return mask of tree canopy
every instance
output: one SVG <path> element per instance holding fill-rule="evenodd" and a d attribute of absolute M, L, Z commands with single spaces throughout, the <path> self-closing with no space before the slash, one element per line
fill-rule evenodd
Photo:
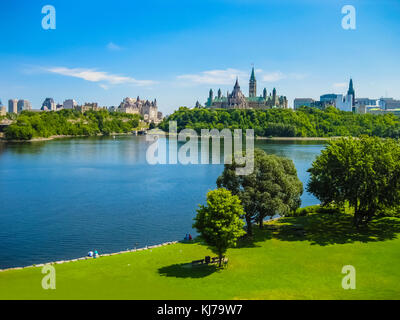
<path fill-rule="evenodd" d="M 243 208 L 238 197 L 231 194 L 231 192 L 225 189 L 218 189 L 209 192 L 207 195 L 207 205 L 200 205 L 193 226 L 198 231 L 202 238 L 204 240 L 214 253 L 218 254 L 219 258 L 219 266 L 221 266 L 222 258 L 228 248 L 236 246 L 237 240 L 246 233 L 243 229 L 244 223 L 241 219 L 244 213 Z"/>
<path fill-rule="evenodd" d="M 83 113 L 73 110 L 62 110 L 57 112 L 38 112 L 24 111 L 16 117 L 16 121 L 5 130 L 5 137 L 9 140 L 28 140 L 41 137 L 46 138 L 52 136 L 62 135 L 77 136 L 91 136 L 101 134 L 108 135 L 114 133 L 126 133 L 138 127 L 140 122 L 140 116 L 115 112 L 108 112 L 107 110 L 95 111 L 88 111 Z"/>
<path fill-rule="evenodd" d="M 310 107 L 302 107 L 297 110 L 276 108 L 272 109 L 259 110 L 251 109 L 212 109 L 200 108 L 190 109 L 182 107 L 168 117 L 160 124 L 160 128 L 167 132 L 169 128 L 169 121 L 177 121 L 179 131 L 186 128 L 190 128 L 196 130 L 199 134 L 202 129 L 216 129 L 221 130 L 225 128 L 232 129 L 254 129 L 256 135 L 266 137 L 321 137 L 344 136 L 356 136 L 365 135 L 396 138 L 400 137 L 400 118 L 392 114 L 379 115 L 365 114 L 355 114 L 351 112 L 340 111 L 334 107 L 329 107 L 324 110 Z"/>
<path fill-rule="evenodd" d="M 262 229 L 265 217 L 269 216 L 273 216 L 277 214 L 284 215 L 297 209 L 301 203 L 300 197 L 303 192 L 303 186 L 297 175 L 297 171 L 292 160 L 274 155 L 270 155 L 259 149 L 255 149 L 254 156 L 254 170 L 252 174 L 243 176 L 236 175 L 236 163 L 226 165 L 222 174 L 217 180 L 218 187 L 224 187 L 240 197 L 244 209 L 248 235 L 252 236 L 252 225 L 253 221 L 257 221 Z"/>
<path fill-rule="evenodd" d="M 352 138 L 345 138 L 335 141 L 331 141 L 313 163 L 312 167 L 309 171 L 311 175 L 307 190 L 318 198 L 324 204 L 333 203 L 340 206 L 347 204 L 354 210 L 354 223 L 357 227 L 362 222 L 367 223 L 380 209 L 391 208 L 400 204 L 400 144 L 394 140 L 363 136 L 358 139 Z"/>

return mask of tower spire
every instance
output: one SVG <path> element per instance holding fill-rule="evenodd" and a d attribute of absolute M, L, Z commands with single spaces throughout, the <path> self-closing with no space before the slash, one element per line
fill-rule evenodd
<path fill-rule="evenodd" d="M 249 83 L 249 97 L 256 97 L 257 95 L 257 82 L 255 77 L 255 73 L 254 66 L 253 64 L 252 71 Z"/>
<path fill-rule="evenodd" d="M 352 95 L 352 104 L 354 107 L 355 103 L 355 92 L 353 84 L 353 82 L 352 78 L 350 78 L 349 89 L 347 93 L 348 95 Z"/>

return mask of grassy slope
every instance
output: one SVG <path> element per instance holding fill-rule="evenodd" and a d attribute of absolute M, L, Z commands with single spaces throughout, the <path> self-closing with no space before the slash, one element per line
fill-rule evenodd
<path fill-rule="evenodd" d="M 229 249 L 228 256 L 230 261 L 227 269 L 218 271 L 211 267 L 190 267 L 185 264 L 211 254 L 205 246 L 198 243 L 188 244 L 181 243 L 156 249 L 64 264 L 56 266 L 57 276 L 57 289 L 46 291 L 41 288 L 41 268 L 34 268 L 12 271 L 0 272 L 0 299 L 7 299 L 400 299 L 400 240 L 397 236 L 400 232 L 400 219 L 386 219 L 375 221 L 366 229 L 359 233 L 350 228 L 349 218 L 345 216 L 338 218 L 320 214 L 309 217 L 285 218 L 279 224 L 303 224 L 307 232 L 305 236 L 297 235 L 285 229 L 257 231 L 254 243 L 242 242 L 239 248 Z M 341 288 L 342 267 L 349 264 L 355 266 L 357 273 L 357 290 L 345 290 Z"/>

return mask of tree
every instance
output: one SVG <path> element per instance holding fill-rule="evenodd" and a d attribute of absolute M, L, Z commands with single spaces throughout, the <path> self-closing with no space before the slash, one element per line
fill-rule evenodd
<path fill-rule="evenodd" d="M 248 236 L 252 236 L 252 225 L 253 221 L 257 221 L 262 229 L 265 216 L 273 216 L 277 214 L 283 215 L 291 211 L 295 211 L 300 206 L 301 202 L 300 197 L 303 192 L 303 186 L 297 175 L 297 171 L 292 160 L 274 155 L 268 155 L 262 150 L 256 149 L 254 153 L 254 170 L 252 174 L 245 176 L 240 176 L 236 175 L 236 170 L 237 166 L 235 162 L 230 165 L 226 165 L 222 174 L 217 180 L 217 187 L 224 187 L 240 198 L 245 211 L 245 218 L 247 226 L 247 232 Z"/>
<path fill-rule="evenodd" d="M 400 204 L 400 144 L 392 139 L 383 139 L 363 136 L 359 139 L 345 138 L 335 141 L 331 141 L 314 162 L 309 170 L 311 177 L 307 187 L 308 191 L 313 194 L 324 204 L 334 203 L 340 206 L 347 204 L 354 210 L 354 224 L 357 228 L 360 223 L 368 223 L 379 209 L 395 207 Z"/>
<path fill-rule="evenodd" d="M 231 194 L 231 192 L 225 189 L 219 189 L 211 191 L 207 194 L 207 206 L 200 205 L 193 225 L 210 248 L 214 253 L 218 254 L 219 260 L 219 266 L 221 266 L 223 256 L 226 252 L 228 248 L 236 246 L 237 239 L 244 235 L 245 231 L 243 229 L 244 223 L 240 218 L 244 213 L 239 198 Z"/>

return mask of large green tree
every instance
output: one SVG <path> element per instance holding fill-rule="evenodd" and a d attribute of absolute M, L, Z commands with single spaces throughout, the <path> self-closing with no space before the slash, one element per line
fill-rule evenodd
<path fill-rule="evenodd" d="M 303 186 L 297 175 L 297 171 L 292 160 L 274 155 L 268 155 L 263 150 L 255 149 L 254 156 L 254 170 L 250 175 L 240 176 L 236 175 L 236 163 L 226 165 L 222 174 L 217 180 L 218 187 L 223 187 L 229 190 L 240 198 L 245 211 L 245 218 L 247 226 L 247 234 L 252 237 L 252 222 L 257 221 L 261 229 L 263 226 L 264 217 L 273 216 L 277 214 L 284 215 L 297 209 L 301 203 L 300 197 L 303 192 Z"/>
<path fill-rule="evenodd" d="M 244 228 L 244 223 L 241 219 L 241 217 L 244 213 L 243 208 L 238 197 L 231 194 L 231 192 L 225 189 L 218 189 L 209 192 L 207 195 L 207 205 L 200 205 L 193 226 L 199 233 L 203 239 L 214 253 L 218 254 L 219 260 L 219 266 L 221 266 L 223 256 L 226 252 L 228 248 L 236 246 L 237 240 L 239 238 L 245 234 Z"/>
<path fill-rule="evenodd" d="M 358 227 L 360 223 L 367 223 L 379 210 L 396 206 L 400 204 L 400 144 L 394 140 L 363 136 L 358 139 L 350 138 L 342 138 L 335 141 L 331 141 L 314 162 L 309 171 L 311 175 L 307 190 L 321 200 L 322 204 L 334 203 L 340 206 L 347 204 L 354 210 L 354 225 Z"/>

